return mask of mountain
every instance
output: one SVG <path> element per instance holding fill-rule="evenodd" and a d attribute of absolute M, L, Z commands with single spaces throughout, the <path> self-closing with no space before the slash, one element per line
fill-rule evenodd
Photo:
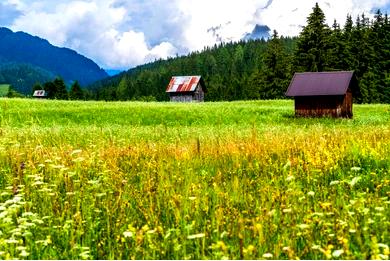
<path fill-rule="evenodd" d="M 110 76 L 114 76 L 119 74 L 124 71 L 122 70 L 113 70 L 113 69 L 111 70 L 107 69 L 105 70 L 108 75 Z"/>
<path fill-rule="evenodd" d="M 32 86 L 36 83 L 42 83 L 50 81 L 54 79 L 56 75 L 50 72 L 39 67 L 28 64 L 20 63 L 2 63 L 0 66 L 0 84 L 5 83 L 11 84 L 15 90 L 16 90 L 20 93 L 27 94 L 31 93 Z"/>
<path fill-rule="evenodd" d="M 248 40 L 265 39 L 269 39 L 271 35 L 270 34 L 271 29 L 266 25 L 262 25 L 256 24 L 256 25 L 252 32 L 245 35 L 244 40 Z"/>
<path fill-rule="evenodd" d="M 0 64 L 3 71 L 0 70 L 3 78 L 11 78 L 15 81 L 26 79 L 27 75 L 10 75 L 10 72 L 18 71 L 20 73 L 28 67 L 29 75 L 39 72 L 45 78 L 47 77 L 60 76 L 68 83 L 77 80 L 84 86 L 107 77 L 107 73 L 91 60 L 79 54 L 73 50 L 66 48 L 61 48 L 51 45 L 48 41 L 35 36 L 22 32 L 14 32 L 6 28 L 0 28 Z M 7 64 L 13 66 L 15 70 L 8 70 L 8 72 L 4 72 L 4 68 L 7 68 Z M 16 69 L 17 67 L 22 68 L 22 70 Z M 14 84 L 12 81 L 8 83 Z"/>

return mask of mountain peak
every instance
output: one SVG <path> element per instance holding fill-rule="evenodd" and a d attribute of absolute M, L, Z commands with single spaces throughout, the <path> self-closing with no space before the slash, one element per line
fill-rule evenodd
<path fill-rule="evenodd" d="M 262 25 L 256 24 L 252 32 L 251 33 L 247 33 L 244 37 L 244 40 L 249 40 L 262 39 L 262 38 L 266 39 L 270 38 L 271 35 L 270 34 L 271 29 L 266 25 Z"/>

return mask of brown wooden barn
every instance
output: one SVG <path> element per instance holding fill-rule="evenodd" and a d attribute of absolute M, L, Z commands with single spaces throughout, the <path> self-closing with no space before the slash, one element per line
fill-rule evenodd
<path fill-rule="evenodd" d="M 338 72 L 314 72 L 296 73 L 293 78 L 287 91 L 286 96 L 295 98 L 295 116 L 312 117 L 316 117 L 327 116 L 341 118 L 352 118 L 353 116 L 352 108 L 353 102 L 353 94 L 357 87 L 357 81 L 353 71 L 342 71 Z"/>
<path fill-rule="evenodd" d="M 170 96 L 170 100 L 174 102 L 204 102 L 204 96 L 207 91 L 203 78 L 200 76 L 176 76 L 171 79 L 166 91 Z"/>

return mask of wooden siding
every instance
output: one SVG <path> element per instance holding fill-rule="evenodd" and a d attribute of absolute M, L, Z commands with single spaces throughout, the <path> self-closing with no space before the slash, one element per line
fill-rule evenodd
<path fill-rule="evenodd" d="M 194 92 L 178 93 L 170 93 L 170 101 L 175 102 L 203 102 L 204 100 L 204 91 L 200 83 Z"/>
<path fill-rule="evenodd" d="M 295 112 L 296 116 L 305 117 L 321 117 L 325 116 L 339 118 L 353 118 L 352 109 L 352 94 L 349 90 L 346 95 L 334 96 L 307 96 L 295 97 Z"/>

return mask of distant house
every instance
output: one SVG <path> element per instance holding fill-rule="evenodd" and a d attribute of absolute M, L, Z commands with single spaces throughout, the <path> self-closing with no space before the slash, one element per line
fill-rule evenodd
<path fill-rule="evenodd" d="M 174 102 L 203 102 L 205 94 L 207 91 L 203 78 L 200 76 L 176 76 L 171 79 L 166 91 L 170 96 L 170 100 Z"/>
<path fill-rule="evenodd" d="M 286 96 L 295 98 L 295 112 L 296 116 L 311 117 L 317 117 L 324 116 L 350 118 L 353 117 L 352 107 L 353 101 L 353 93 L 357 86 L 357 81 L 353 71 L 343 71 L 339 72 L 314 72 L 296 73 L 293 78 L 287 91 Z"/>
<path fill-rule="evenodd" d="M 47 98 L 47 92 L 44 90 L 38 90 L 34 91 L 33 97 L 36 98 L 43 99 Z"/>

